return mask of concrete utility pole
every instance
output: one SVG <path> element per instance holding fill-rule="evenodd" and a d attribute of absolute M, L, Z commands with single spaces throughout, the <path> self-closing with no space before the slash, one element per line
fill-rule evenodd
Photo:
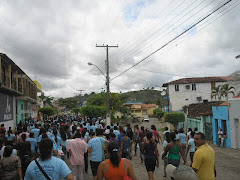
<path fill-rule="evenodd" d="M 109 125 L 111 124 L 110 108 L 110 97 L 109 90 L 110 92 L 109 81 L 109 63 L 108 52 L 109 48 L 114 47 L 118 47 L 118 45 L 116 46 L 103 45 L 101 46 L 96 45 L 96 47 L 105 47 L 106 49 L 106 78 L 107 94 L 107 105 L 106 120 L 106 124 Z"/>

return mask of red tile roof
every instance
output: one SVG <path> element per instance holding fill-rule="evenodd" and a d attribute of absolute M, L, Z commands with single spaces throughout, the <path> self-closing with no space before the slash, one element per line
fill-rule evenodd
<path fill-rule="evenodd" d="M 223 103 L 222 101 L 216 102 L 200 103 L 195 104 L 191 104 L 188 106 L 184 106 L 183 108 L 184 112 L 187 112 L 187 108 L 188 110 L 188 117 L 198 117 L 202 115 L 207 116 L 212 116 L 213 112 L 212 114 L 212 106 L 218 106 Z"/>
<path fill-rule="evenodd" d="M 163 84 L 163 87 L 166 87 L 171 84 L 184 84 L 199 83 L 204 83 L 219 82 L 227 82 L 228 79 L 229 81 L 229 77 L 223 76 L 225 77 L 204 77 L 188 78 L 183 78 L 173 81 L 166 83 Z"/>
<path fill-rule="evenodd" d="M 221 104 L 218 106 L 228 106 L 228 101 L 226 101 Z"/>
<path fill-rule="evenodd" d="M 234 97 L 232 98 L 240 98 L 240 94 Z"/>

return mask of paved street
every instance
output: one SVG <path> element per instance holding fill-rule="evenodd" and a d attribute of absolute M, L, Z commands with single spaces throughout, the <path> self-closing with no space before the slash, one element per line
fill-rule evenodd
<path fill-rule="evenodd" d="M 217 147 L 217 146 L 210 144 L 214 149 L 216 154 L 216 158 L 215 165 L 216 163 L 217 176 L 216 180 L 238 180 L 239 178 L 240 157 L 240 150 L 236 150 Z M 143 163 L 141 163 L 139 155 L 139 149 L 138 152 L 138 156 L 134 156 L 131 162 L 133 166 L 137 179 L 142 180 L 147 180 L 148 178 L 147 173 L 145 167 Z M 167 180 L 171 179 L 169 177 L 165 178 L 163 176 L 163 162 L 161 159 L 160 163 L 160 167 L 155 171 L 155 179 L 158 180 Z M 154 120 L 150 122 L 142 122 L 140 126 L 142 125 L 148 128 L 150 128 L 151 124 L 153 124 L 157 125 L 157 129 L 161 129 L 165 125 L 156 120 Z M 90 165 L 89 166 L 89 170 L 88 174 L 84 174 L 84 178 L 87 180 L 89 179 L 93 179 L 92 177 Z M 163 150 L 162 144 L 158 146 L 158 147 L 160 154 Z M 188 159 L 190 165 L 190 160 L 188 157 Z"/>

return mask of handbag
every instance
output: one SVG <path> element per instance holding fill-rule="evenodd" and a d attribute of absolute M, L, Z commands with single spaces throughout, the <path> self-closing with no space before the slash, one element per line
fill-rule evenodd
<path fill-rule="evenodd" d="M 51 180 L 49 177 L 40 165 L 36 159 L 35 162 L 40 170 L 43 174 L 47 180 Z"/>

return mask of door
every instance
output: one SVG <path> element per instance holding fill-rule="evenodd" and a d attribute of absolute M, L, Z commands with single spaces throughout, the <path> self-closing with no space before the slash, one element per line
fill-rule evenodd
<path fill-rule="evenodd" d="M 235 134 L 235 136 L 236 148 L 240 148 L 239 143 L 239 119 L 234 119 Z"/>
<path fill-rule="evenodd" d="M 215 134 L 216 142 L 217 145 L 219 143 L 218 134 L 218 126 L 219 128 L 218 123 L 218 119 L 215 119 L 215 132 L 216 136 Z"/>

